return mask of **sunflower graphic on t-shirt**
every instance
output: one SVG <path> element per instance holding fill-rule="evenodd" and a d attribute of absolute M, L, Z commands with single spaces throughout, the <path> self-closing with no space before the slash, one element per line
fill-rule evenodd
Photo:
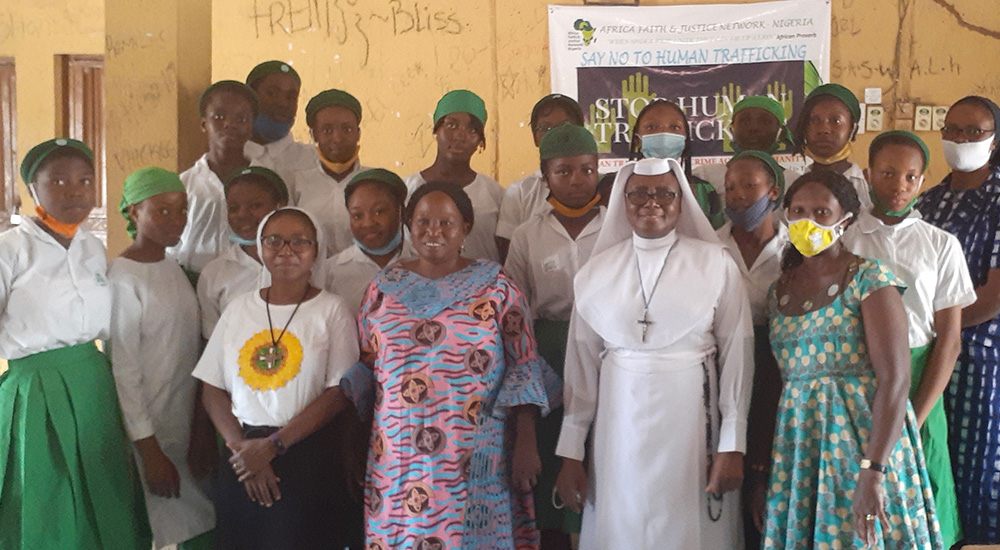
<path fill-rule="evenodd" d="M 278 336 L 274 331 L 265 330 L 256 334 L 245 343 L 240 352 L 238 362 L 240 367 L 239 375 L 247 386 L 257 391 L 273 390 L 283 387 L 297 376 L 301 369 L 303 350 L 299 340 L 292 332 L 285 332 L 279 342 L 274 343 Z"/>

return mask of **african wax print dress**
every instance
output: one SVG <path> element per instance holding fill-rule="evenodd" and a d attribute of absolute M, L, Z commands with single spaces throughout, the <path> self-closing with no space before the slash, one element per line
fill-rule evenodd
<path fill-rule="evenodd" d="M 872 404 L 877 386 L 875 372 L 867 353 L 860 303 L 872 293 L 887 286 L 906 289 L 879 261 L 862 260 L 846 289 L 829 305 L 798 316 L 788 316 L 779 311 L 773 286 L 771 293 L 771 342 L 784 382 L 778 413 L 767 502 L 764 547 L 770 549 L 862 549 L 864 545 L 854 532 L 850 507 L 872 422 Z M 932 489 L 925 468 L 915 416 L 908 401 L 904 427 L 886 463 L 887 471 L 883 482 L 890 525 L 887 530 L 877 522 L 878 550 L 940 550 L 943 544 L 935 514 Z"/>
<path fill-rule="evenodd" d="M 531 494 L 515 492 L 508 485 L 512 447 L 506 420 L 512 406 L 536 405 L 544 416 L 561 394 L 558 381 L 538 354 L 528 320 L 532 319 L 521 293 L 492 261 L 476 261 L 460 271 L 438 279 L 428 279 L 399 266 L 391 266 L 377 276 L 367 291 L 359 317 L 359 331 L 363 347 L 373 355 L 375 392 L 374 419 L 366 480 L 366 548 L 374 550 L 405 548 L 492 549 L 534 549 L 538 547 Z"/>
<path fill-rule="evenodd" d="M 985 322 L 962 330 L 962 348 L 949 385 L 944 393 L 944 402 L 948 420 L 949 432 L 948 436 L 961 522 L 966 544 L 1000 544 L 1000 339 L 1000 315 Z M 951 190 L 949 176 L 940 184 L 922 195 L 916 206 L 926 221 L 955 235 L 962 245 L 974 287 L 985 285 L 990 270 L 1000 268 L 1000 169 L 995 169 L 979 188 L 962 191 Z"/>

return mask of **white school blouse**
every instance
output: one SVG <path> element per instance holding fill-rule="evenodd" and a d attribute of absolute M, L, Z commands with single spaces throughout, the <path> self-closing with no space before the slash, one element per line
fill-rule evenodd
<path fill-rule="evenodd" d="M 591 220 L 574 241 L 553 214 L 552 206 L 546 202 L 547 211 L 533 215 L 529 220 L 514 230 L 508 255 L 504 268 L 508 276 L 512 278 L 527 298 L 534 318 L 561 321 L 569 321 L 573 306 L 573 281 L 577 273 L 590 257 L 605 216 L 605 208 L 601 207 L 598 215 Z"/>
<path fill-rule="evenodd" d="M 167 257 L 174 259 L 183 267 L 194 272 L 200 272 L 208 262 L 217 257 L 228 242 L 227 236 L 228 222 L 226 201 L 222 180 L 208 167 L 207 154 L 199 158 L 191 168 L 179 175 L 186 189 L 188 201 L 188 215 L 187 222 L 178 244 L 167 249 Z"/>
<path fill-rule="evenodd" d="M 248 255 L 238 244 L 232 243 L 219 256 L 208 263 L 201 272 L 197 285 L 197 295 L 201 313 L 201 331 L 204 339 L 209 339 L 223 311 L 236 296 L 267 286 L 268 274 L 264 266 Z"/>
<path fill-rule="evenodd" d="M 295 172 L 312 168 L 319 163 L 318 155 L 315 145 L 297 142 L 290 132 L 280 140 L 262 145 L 248 140 L 244 147 L 244 154 L 250 161 L 251 165 L 265 167 L 277 173 L 285 183 L 288 189 L 290 197 L 295 197 L 294 180 Z"/>
<path fill-rule="evenodd" d="M 295 172 L 291 186 L 295 191 L 292 204 L 311 213 L 320 221 L 327 243 L 326 257 L 331 257 L 348 248 L 353 244 L 350 220 L 344 193 L 346 187 L 353 176 L 367 168 L 356 162 L 352 171 L 339 181 L 328 175 L 318 163 L 312 168 Z"/>
<path fill-rule="evenodd" d="M 499 252 L 497 248 L 495 238 L 501 201 L 505 190 L 494 180 L 482 174 L 477 174 L 476 178 L 464 188 L 470 199 L 474 210 L 474 226 L 465 241 L 465 249 L 462 255 L 471 259 L 483 259 L 499 262 Z M 411 197 L 415 190 L 426 183 L 420 172 L 416 172 L 404 179 Z"/>
<path fill-rule="evenodd" d="M 66 249 L 31 218 L 26 218 L 19 226 L 0 234 L 0 356 L 8 360 L 21 358 L 38 353 L 107 338 L 111 315 L 111 292 L 107 279 L 107 261 L 103 243 L 82 226 Z"/>
<path fill-rule="evenodd" d="M 721 242 L 735 262 L 743 278 L 744 285 L 748 295 L 754 325 L 762 325 L 767 323 L 769 318 L 768 303 L 768 293 L 771 285 L 775 283 L 781 274 L 781 261 L 784 249 L 788 242 L 788 230 L 784 224 L 777 224 L 776 234 L 762 249 L 752 266 L 747 267 L 738 246 L 732 235 L 732 223 L 728 222 L 716 230 Z"/>
<path fill-rule="evenodd" d="M 265 303 L 257 290 L 238 296 L 224 311 L 193 374 L 198 379 L 230 393 L 232 401 L 232 413 L 244 425 L 283 427 L 326 389 L 338 385 L 342 377 L 359 358 L 358 339 L 355 322 L 342 299 L 324 290 L 302 303 L 279 343 L 285 359 L 274 368 L 269 368 L 263 356 L 272 345 Z M 295 310 L 296 304 L 270 306 L 274 338 L 278 337 Z"/>
<path fill-rule="evenodd" d="M 976 295 L 960 243 L 953 235 L 920 219 L 919 213 L 914 210 L 904 219 L 896 225 L 887 225 L 867 211 L 863 211 L 858 220 L 848 228 L 843 237 L 845 246 L 852 252 L 862 257 L 880 260 L 907 285 L 907 289 L 902 295 L 908 321 L 908 336 L 910 348 L 915 348 L 930 344 L 936 335 L 934 324 L 934 312 L 952 307 L 964 307 L 976 302 Z"/>
<path fill-rule="evenodd" d="M 325 289 L 343 298 L 352 315 L 356 316 L 360 310 L 366 290 L 374 278 L 382 269 L 378 264 L 364 253 L 355 243 L 334 257 L 326 259 L 326 272 L 327 276 Z M 416 254 L 408 238 L 404 238 L 403 245 L 399 252 L 389 261 L 389 265 L 398 261 L 416 258 Z"/>
<path fill-rule="evenodd" d="M 529 220 L 533 215 L 544 211 L 544 207 L 548 205 L 549 188 L 543 179 L 540 170 L 536 170 L 535 172 L 522 179 L 511 184 L 506 188 L 501 203 L 495 236 L 510 240 L 515 229 Z"/>

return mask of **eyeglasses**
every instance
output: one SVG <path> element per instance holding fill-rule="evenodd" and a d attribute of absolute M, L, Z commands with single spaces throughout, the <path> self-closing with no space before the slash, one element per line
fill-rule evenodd
<path fill-rule="evenodd" d="M 303 238 L 298 238 L 286 239 L 279 235 L 273 235 L 262 236 L 261 243 L 263 247 L 277 251 L 282 249 L 286 244 L 295 252 L 306 252 L 312 250 L 312 247 L 317 244 L 314 240 Z"/>
<path fill-rule="evenodd" d="M 660 188 L 636 190 L 624 193 L 626 198 L 632 205 L 639 206 L 645 205 L 650 199 L 661 205 L 667 205 L 673 202 L 681 194 L 679 193 L 662 187 Z"/>
<path fill-rule="evenodd" d="M 963 136 L 970 141 L 980 141 L 984 135 L 992 134 L 996 129 L 983 129 L 972 126 L 961 127 L 955 126 L 942 126 L 941 133 L 943 138 L 949 140 Z"/>

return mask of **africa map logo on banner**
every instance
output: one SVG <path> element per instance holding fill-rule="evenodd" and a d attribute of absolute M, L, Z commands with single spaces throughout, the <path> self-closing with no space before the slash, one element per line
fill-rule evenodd
<path fill-rule="evenodd" d="M 583 7 L 549 5 L 552 91 L 576 98 L 583 109 L 585 121 L 599 145 L 602 172 L 619 167 L 628 158 L 632 129 L 637 115 L 651 100 L 662 99 L 674 102 L 684 110 L 690 123 L 694 163 L 723 162 L 733 153 L 730 127 L 733 105 L 746 95 L 766 95 L 778 101 L 785 109 L 786 123 L 793 127 L 806 95 L 829 75 L 831 3 L 821 0 L 783 0 L 745 4 L 710 4 L 693 6 Z M 786 145 L 775 153 L 779 158 L 791 154 Z"/>
<path fill-rule="evenodd" d="M 589 46 L 593 40 L 595 29 L 588 21 L 581 19 L 577 19 L 574 24 L 574 29 L 580 31 L 585 46 Z"/>

